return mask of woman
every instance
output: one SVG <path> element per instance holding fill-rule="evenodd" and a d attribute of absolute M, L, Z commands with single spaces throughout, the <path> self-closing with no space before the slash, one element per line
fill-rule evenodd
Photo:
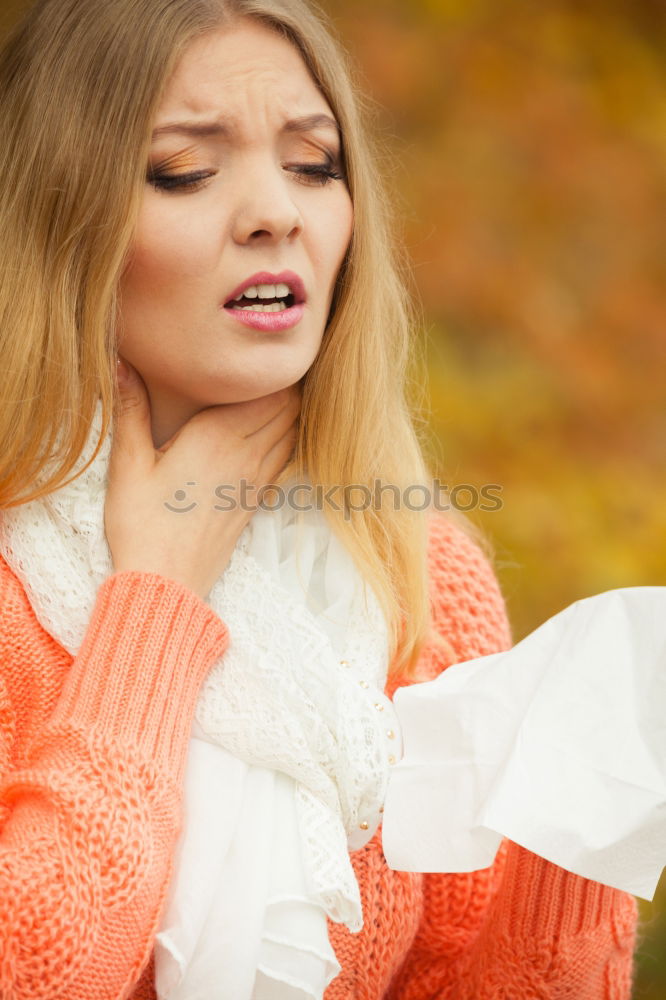
<path fill-rule="evenodd" d="M 453 517 L 397 503 L 357 504 L 378 479 L 399 491 L 428 479 L 404 392 L 409 316 L 388 213 L 348 70 L 321 16 L 298 0 L 41 0 L 13 32 L 0 57 L 3 128 L 1 356 L 6 390 L 0 415 L 2 784 L 0 994 L 9 997 L 303 997 L 349 998 L 630 997 L 636 911 L 633 897 L 571 874 L 505 840 L 492 867 L 469 875 L 416 875 L 388 870 L 381 850 L 381 798 L 400 747 L 388 698 L 400 685 L 434 677 L 449 664 L 509 647 L 510 635 L 503 602 L 487 556 Z M 329 499 L 296 519 L 295 505 L 258 506 L 258 490 L 294 479 Z M 299 906 L 295 931 L 284 903 Z M 129 378 L 114 375 L 118 355 Z"/>

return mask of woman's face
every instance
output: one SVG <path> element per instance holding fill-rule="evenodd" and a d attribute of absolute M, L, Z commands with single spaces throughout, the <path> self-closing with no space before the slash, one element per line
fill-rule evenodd
<path fill-rule="evenodd" d="M 254 399 L 296 383 L 311 366 L 321 343 L 337 276 L 352 234 L 353 210 L 340 165 L 340 137 L 331 111 L 293 44 L 248 18 L 194 41 L 178 64 L 157 115 L 146 184 L 132 251 L 120 283 L 119 352 L 141 373 L 150 397 L 154 446 L 159 447 L 193 415 L 208 406 Z M 268 312 L 261 299 L 281 298 Z"/>

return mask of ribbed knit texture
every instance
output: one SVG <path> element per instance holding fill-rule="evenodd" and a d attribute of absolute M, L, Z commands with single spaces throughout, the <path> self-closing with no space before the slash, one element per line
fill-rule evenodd
<path fill-rule="evenodd" d="M 84 643 L 74 659 L 41 628 L 17 579 L 0 557 L 0 1000 L 154 1000 L 152 946 L 172 869 L 173 852 L 179 829 L 184 766 L 199 685 L 230 639 L 223 622 L 192 590 L 154 573 L 117 572 L 102 584 Z M 326 991 L 325 1000 L 624 1000 L 630 999 L 638 909 L 634 897 L 567 872 L 505 839 L 492 867 L 473 873 L 425 876 L 390 871 L 383 859 L 380 830 L 365 848 L 351 854 L 363 899 L 364 929 L 353 935 L 342 925 L 329 923 L 329 933 L 343 970 Z M 432 645 L 422 651 L 418 680 L 434 677 L 450 664 L 511 647 L 511 637 L 504 604 L 491 566 L 475 544 L 446 518 L 436 514 L 431 523 L 429 558 L 434 626 L 451 643 L 456 657 L 444 661 Z"/>

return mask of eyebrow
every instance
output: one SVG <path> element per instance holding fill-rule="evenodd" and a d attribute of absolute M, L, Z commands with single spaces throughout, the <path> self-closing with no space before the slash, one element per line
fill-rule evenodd
<path fill-rule="evenodd" d="M 203 137 L 215 135 L 229 135 L 232 130 L 231 126 L 222 121 L 205 122 L 201 121 L 182 121 L 167 124 L 154 129 L 152 135 L 153 140 L 161 135 L 177 133 L 197 137 Z M 322 113 L 317 113 L 288 120 L 282 127 L 282 131 L 289 132 L 305 132 L 322 128 L 333 129 L 340 136 L 340 129 L 338 123 L 329 115 Z"/>

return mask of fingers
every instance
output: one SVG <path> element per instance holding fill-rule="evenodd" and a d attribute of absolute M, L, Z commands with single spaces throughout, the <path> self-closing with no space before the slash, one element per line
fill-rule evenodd
<path fill-rule="evenodd" d="M 267 427 L 287 409 L 296 413 L 300 410 L 301 396 L 300 386 L 291 386 L 271 394 L 251 401 L 225 405 L 222 412 L 224 425 L 240 437 L 247 438 L 261 431 Z"/>
<path fill-rule="evenodd" d="M 110 466 L 121 468 L 128 458 L 133 462 L 144 459 L 147 463 L 152 460 L 153 452 L 150 405 L 146 388 L 138 372 L 127 362 L 119 357 L 117 376 L 118 397 L 119 405 L 114 415 L 113 434 L 113 445 L 110 457 Z"/>
<path fill-rule="evenodd" d="M 272 414 L 271 418 L 257 428 L 250 434 L 246 435 L 247 439 L 259 448 L 269 448 L 293 426 L 297 424 L 301 408 L 301 400 L 300 393 L 294 393 L 289 390 L 282 390 L 285 394 L 283 405 Z"/>
<path fill-rule="evenodd" d="M 286 466 L 292 456 L 298 435 L 297 425 L 292 422 L 285 431 L 272 445 L 264 455 L 259 467 L 258 480 L 258 485 L 267 485 L 273 483 Z"/>

